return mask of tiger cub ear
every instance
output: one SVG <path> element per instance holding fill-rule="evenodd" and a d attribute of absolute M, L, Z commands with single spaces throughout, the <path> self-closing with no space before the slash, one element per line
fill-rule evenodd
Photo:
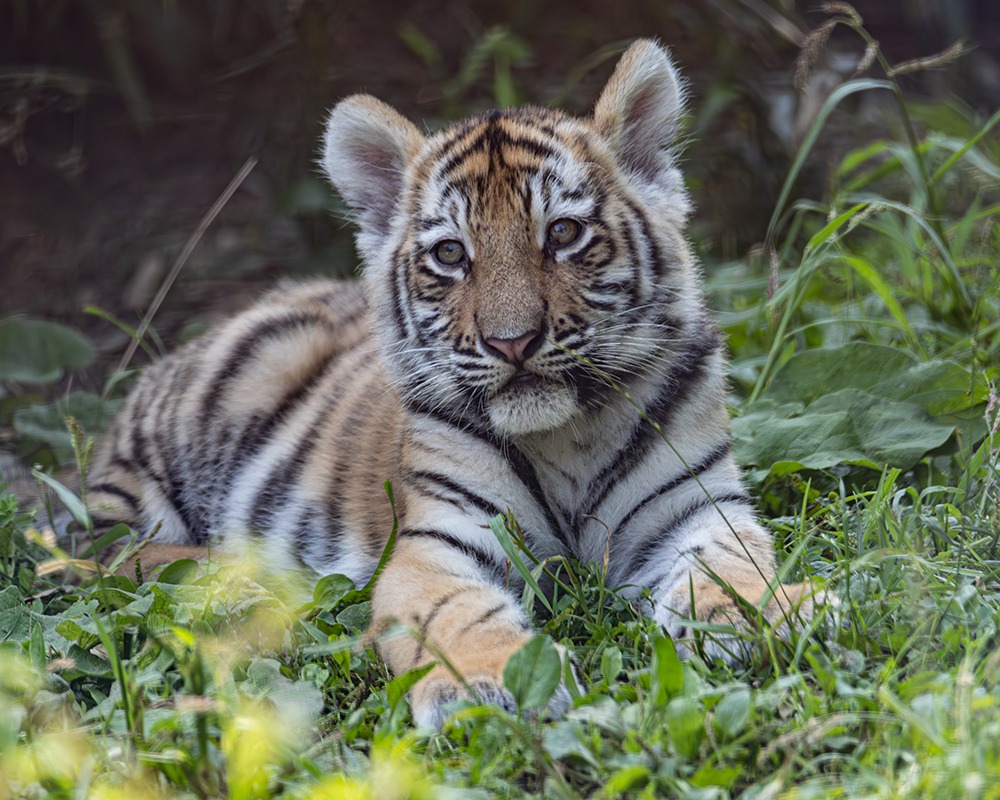
<path fill-rule="evenodd" d="M 333 108 L 328 117 L 323 138 L 320 164 L 328 179 L 344 200 L 358 215 L 362 238 L 383 236 L 387 233 L 394 208 L 401 193 L 406 165 L 424 143 L 424 137 L 412 123 L 388 105 L 370 95 L 354 95 L 343 100 Z"/>
<path fill-rule="evenodd" d="M 684 108 L 684 93 L 681 78 L 665 50 L 652 40 L 639 40 L 632 44 L 622 56 L 595 106 L 593 120 L 598 131 L 604 136 L 622 166 L 646 180 L 661 183 L 673 169 L 673 157 L 670 149 L 677 139 Z"/>

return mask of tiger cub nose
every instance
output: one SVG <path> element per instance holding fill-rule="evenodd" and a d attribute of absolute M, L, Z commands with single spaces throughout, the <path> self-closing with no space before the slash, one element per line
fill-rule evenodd
<path fill-rule="evenodd" d="M 543 332 L 539 330 L 533 330 L 516 338 L 511 339 L 495 338 L 483 338 L 483 344 L 488 352 L 508 362 L 519 366 L 533 355 L 539 348 L 544 340 Z"/>

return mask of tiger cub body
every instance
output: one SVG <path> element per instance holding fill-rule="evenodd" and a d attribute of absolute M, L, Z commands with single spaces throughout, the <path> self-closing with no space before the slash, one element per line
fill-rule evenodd
<path fill-rule="evenodd" d="M 702 296 L 697 265 L 683 234 L 690 205 L 672 152 L 683 107 L 679 79 L 665 52 L 652 42 L 638 42 L 626 52 L 589 118 L 532 108 L 490 112 L 427 137 L 389 107 L 368 96 L 349 97 L 334 108 L 328 122 L 321 165 L 356 215 L 365 284 L 318 282 L 280 288 L 225 325 L 146 371 L 106 441 L 89 495 L 95 516 L 102 521 L 126 520 L 156 532 L 157 542 L 239 549 L 252 539 L 271 563 L 368 580 L 387 541 L 393 516 L 382 487 L 390 479 L 397 499 L 400 536 L 372 599 L 375 629 L 395 619 L 412 627 L 413 637 L 388 637 L 379 647 L 396 673 L 444 655 L 467 681 L 438 665 L 416 686 L 411 699 L 418 724 L 441 724 L 447 703 L 472 687 L 482 698 L 510 705 L 501 676 L 506 659 L 532 636 L 501 547 L 485 524 L 492 516 L 512 510 L 538 558 L 564 553 L 608 563 L 608 584 L 653 592 L 649 614 L 682 637 L 685 617 L 740 616 L 721 580 L 752 603 L 774 592 L 773 540 L 757 522 L 730 450 L 724 346 Z M 713 656 L 739 657 L 724 641 L 707 646 Z M 782 613 L 778 598 L 763 608 L 770 620 Z M 801 593 L 775 591 L 785 602 Z"/>

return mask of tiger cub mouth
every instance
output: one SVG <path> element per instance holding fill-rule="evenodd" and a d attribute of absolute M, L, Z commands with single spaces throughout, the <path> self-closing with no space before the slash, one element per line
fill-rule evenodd
<path fill-rule="evenodd" d="M 503 386 L 501 391 L 515 391 L 539 387 L 543 384 L 543 379 L 535 373 L 521 369 L 516 372 Z"/>

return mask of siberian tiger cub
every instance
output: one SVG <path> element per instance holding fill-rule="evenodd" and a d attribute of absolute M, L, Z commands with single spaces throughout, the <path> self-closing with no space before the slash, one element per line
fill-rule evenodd
<path fill-rule="evenodd" d="M 513 509 L 534 555 L 608 559 L 608 583 L 653 593 L 649 613 L 675 637 L 685 637 L 685 618 L 739 620 L 739 606 L 721 582 L 751 602 L 765 601 L 765 617 L 776 621 L 800 600 L 804 587 L 776 587 L 772 537 L 759 525 L 731 453 L 723 343 L 701 293 L 699 270 L 683 232 L 691 208 L 674 153 L 684 101 L 680 79 L 666 52 L 652 41 L 638 41 L 627 50 L 589 117 L 538 108 L 495 110 L 427 136 L 390 107 L 367 95 L 350 96 L 331 110 L 323 142 L 321 166 L 356 216 L 364 283 L 317 282 L 280 288 L 244 313 L 145 371 L 104 445 L 89 494 L 95 518 L 155 529 L 158 543 L 240 550 L 253 541 L 273 564 L 368 580 L 387 541 L 393 517 L 382 484 L 391 479 L 399 513 L 398 541 L 373 596 L 374 627 L 398 619 L 415 633 L 379 644 L 390 668 L 398 673 L 444 655 L 466 682 L 439 664 L 416 687 L 410 699 L 417 724 L 441 725 L 448 703 L 472 687 L 484 701 L 512 704 L 501 679 L 506 660 L 533 635 L 500 546 L 485 524 L 490 517 Z M 734 659 L 732 641 L 707 643 L 709 656 Z M 569 696 L 561 690 L 550 709 L 557 714 Z"/>

